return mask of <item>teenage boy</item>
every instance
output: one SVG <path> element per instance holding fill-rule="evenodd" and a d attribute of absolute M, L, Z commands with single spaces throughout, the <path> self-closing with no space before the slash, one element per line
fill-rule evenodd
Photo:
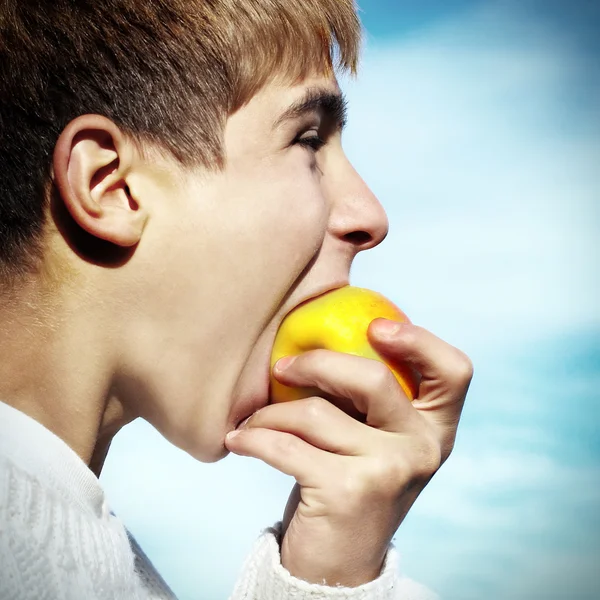
<path fill-rule="evenodd" d="M 450 452 L 472 371 L 468 357 L 421 328 L 377 319 L 370 328 L 370 340 L 385 356 L 410 362 L 423 376 L 417 400 L 411 405 L 383 363 L 322 350 L 278 363 L 274 375 L 288 385 L 309 385 L 351 401 L 365 416 L 362 423 L 321 398 L 268 406 L 269 358 L 275 334 L 284 316 L 300 302 L 347 283 L 354 256 L 382 242 L 389 226 L 383 209 L 345 157 L 340 141 L 345 115 L 335 69 L 356 71 L 361 30 L 352 0 L 97 0 L 90 2 L 3 0 L 0 10 L 0 540 L 0 598 L 100 599 L 169 598 L 172 594 L 107 505 L 98 478 L 113 435 L 134 418 L 143 417 L 175 445 L 202 461 L 218 461 L 229 452 L 256 457 L 297 479 L 283 521 L 260 538 L 232 595 L 237 600 L 336 598 L 401 600 L 426 597 L 426 592 L 397 574 L 391 538 L 423 488 Z"/>

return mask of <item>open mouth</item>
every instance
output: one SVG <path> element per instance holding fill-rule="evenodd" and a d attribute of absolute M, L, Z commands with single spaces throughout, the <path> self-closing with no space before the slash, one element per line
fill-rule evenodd
<path fill-rule="evenodd" d="M 348 280 L 341 280 L 315 289 L 303 296 L 288 310 L 283 315 L 277 324 L 273 327 L 273 331 L 269 337 L 268 348 L 264 350 L 264 355 L 261 360 L 265 367 L 255 367 L 263 371 L 262 377 L 264 377 L 263 386 L 265 396 L 261 393 L 245 401 L 242 410 L 237 414 L 234 422 L 236 429 L 243 425 L 255 412 L 268 404 L 270 400 L 270 370 L 271 356 L 275 339 L 280 326 L 287 316 L 298 307 L 319 297 L 335 290 L 349 285 Z"/>

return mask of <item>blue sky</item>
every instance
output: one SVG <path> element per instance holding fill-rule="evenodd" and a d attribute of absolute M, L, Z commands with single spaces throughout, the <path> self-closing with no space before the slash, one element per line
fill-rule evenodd
<path fill-rule="evenodd" d="M 600 596 L 600 435 L 600 264 L 600 43 L 592 33 L 600 27 L 600 4 L 593 1 L 362 0 L 363 17 L 369 35 L 359 81 L 343 83 L 350 102 L 350 123 L 344 140 L 348 154 L 387 209 L 392 229 L 384 245 L 358 258 L 351 282 L 386 293 L 417 322 L 471 354 L 476 370 L 454 454 L 424 492 L 396 536 L 404 570 L 449 600 L 592 600 Z M 258 532 L 280 518 L 291 484 L 290 479 L 253 460 L 233 457 L 214 465 L 202 465 L 168 444 L 144 422 L 135 422 L 116 438 L 102 478 L 114 510 L 124 519 L 181 600 L 227 598 L 243 560 Z"/>

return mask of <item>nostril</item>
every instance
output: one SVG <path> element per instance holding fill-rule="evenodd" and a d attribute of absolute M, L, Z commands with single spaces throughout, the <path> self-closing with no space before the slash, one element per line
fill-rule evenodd
<path fill-rule="evenodd" d="M 372 241 L 372 236 L 368 232 L 362 231 L 355 231 L 345 235 L 344 239 L 356 245 L 363 245 L 368 243 Z"/>

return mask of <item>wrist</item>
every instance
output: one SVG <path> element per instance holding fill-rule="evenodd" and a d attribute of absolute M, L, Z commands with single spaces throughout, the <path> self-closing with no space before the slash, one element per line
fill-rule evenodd
<path fill-rule="evenodd" d="M 280 547 L 281 564 L 292 576 L 310 583 L 334 587 L 342 587 L 355 588 L 375 580 L 380 576 L 385 560 L 385 551 L 365 560 L 365 553 L 331 548 L 304 548 L 292 547 L 286 535 Z"/>

